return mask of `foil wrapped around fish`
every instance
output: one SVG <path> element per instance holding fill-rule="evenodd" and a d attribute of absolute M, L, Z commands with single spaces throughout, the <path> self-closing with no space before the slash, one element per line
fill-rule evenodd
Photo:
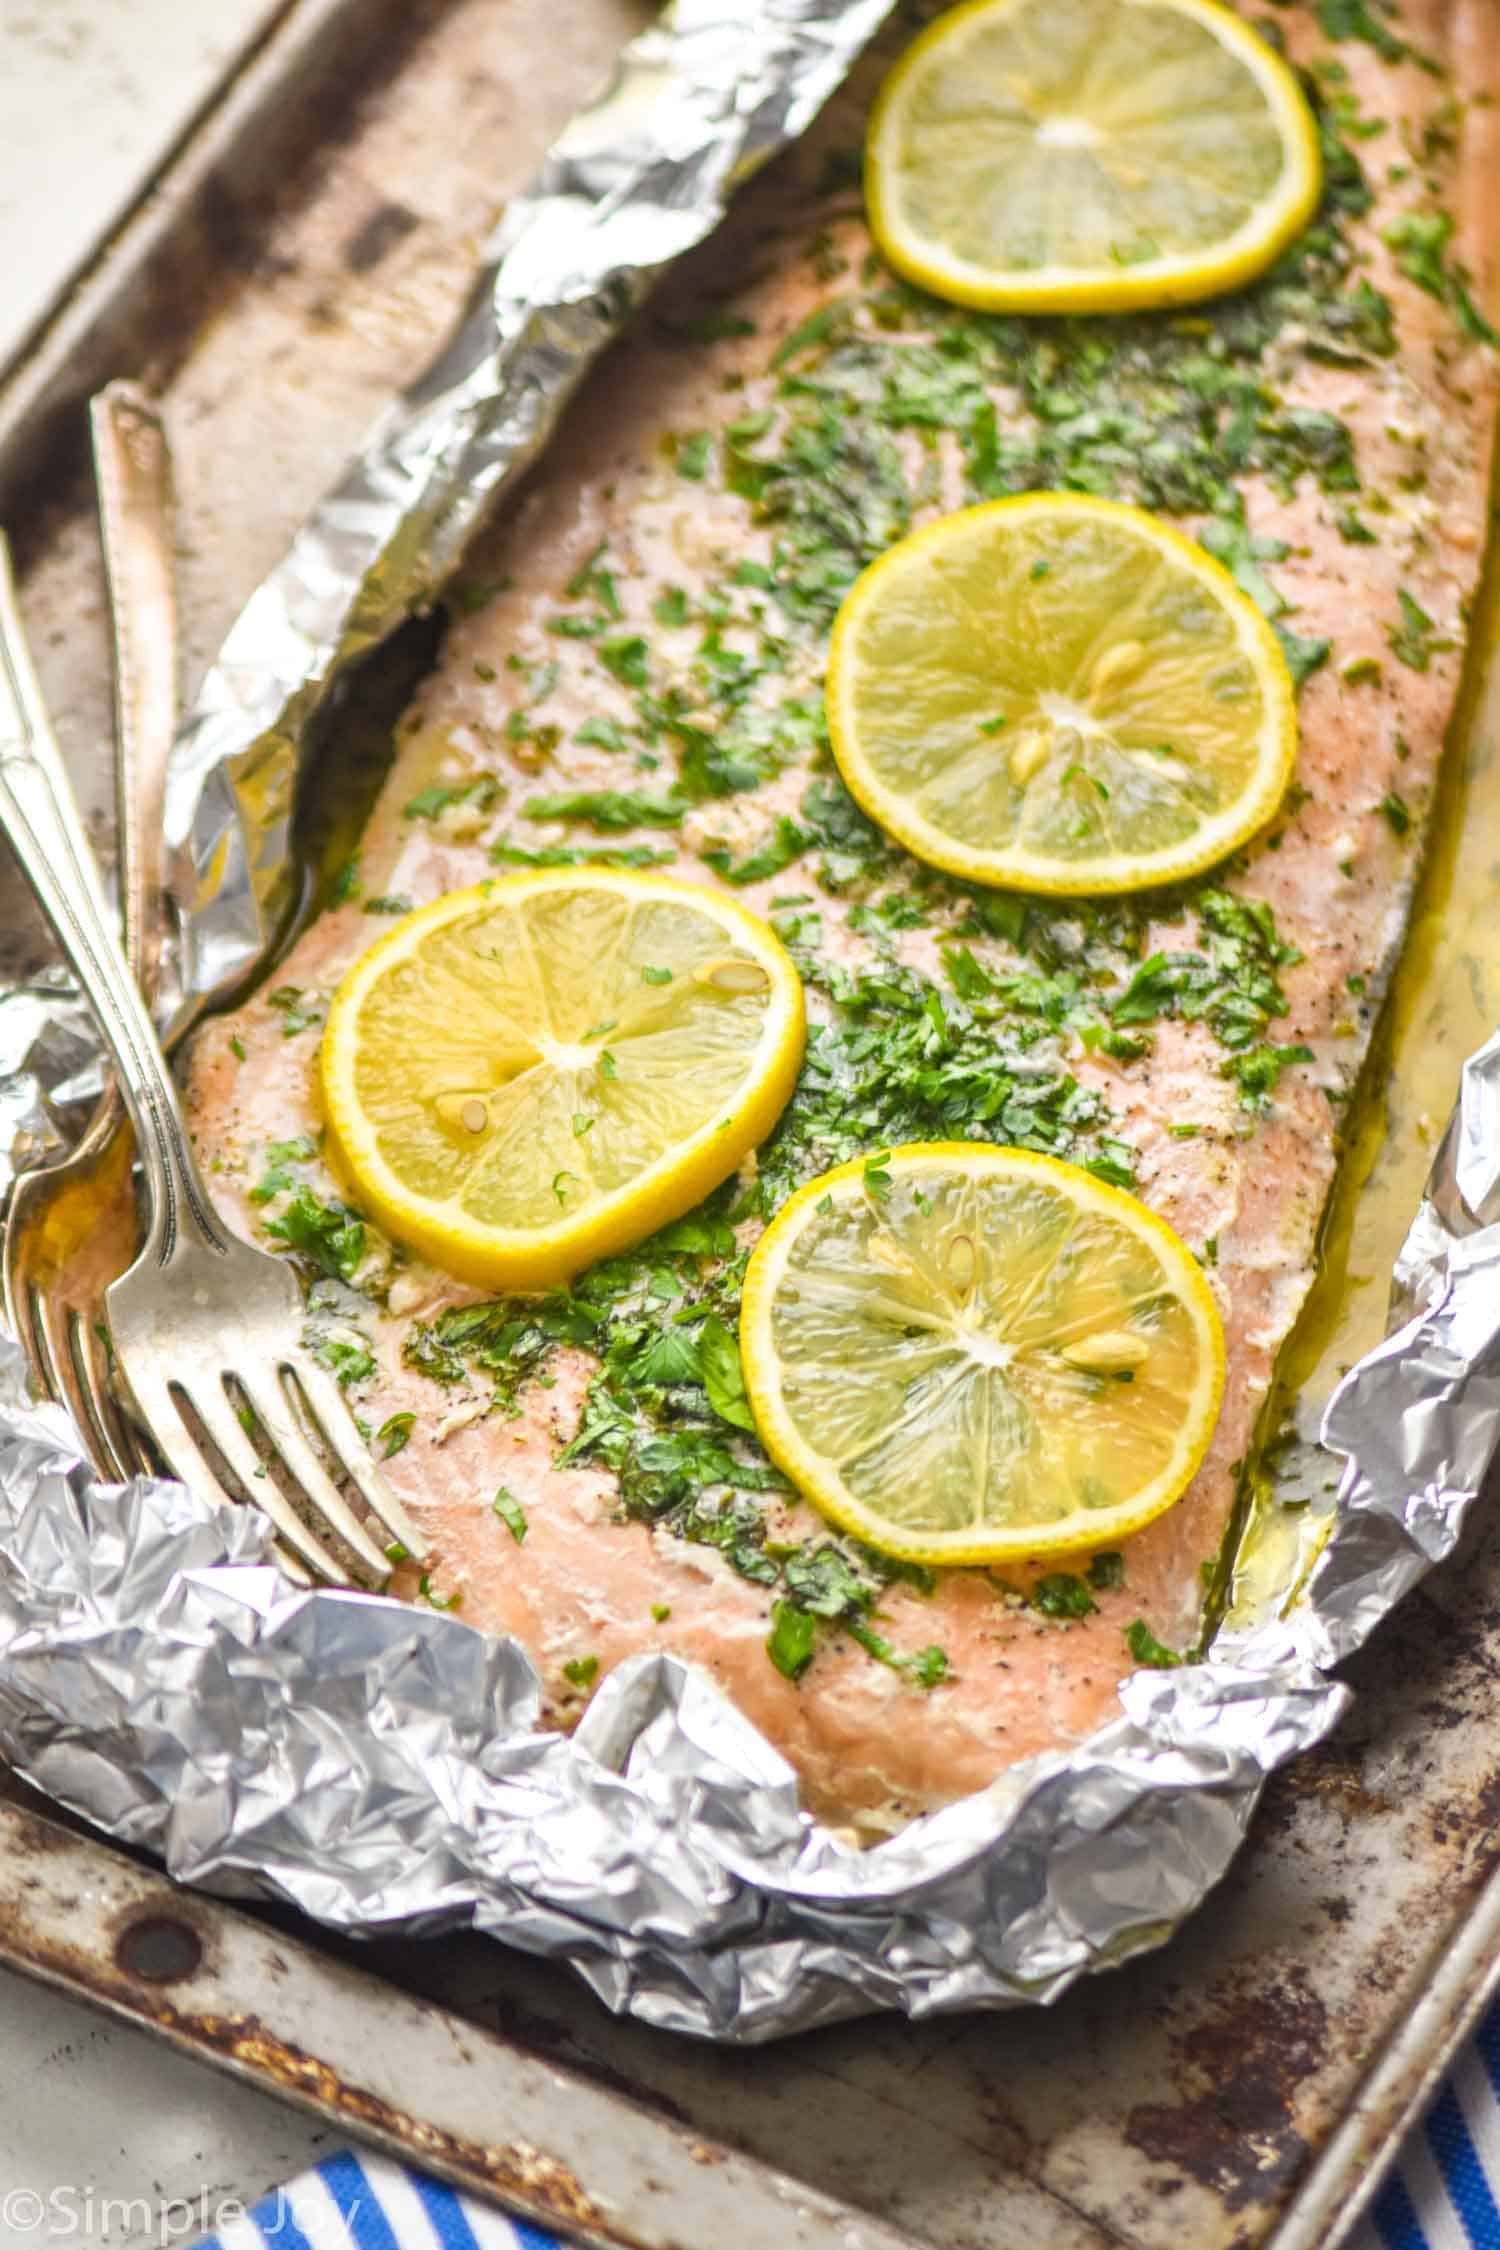
<path fill-rule="evenodd" d="M 158 1853 L 175 1877 L 227 1894 L 282 1898 L 341 1930 L 431 1933 L 466 1924 L 571 1964 L 610 2007 L 678 2031 L 751 2042 L 873 2007 L 936 2011 L 1035 2002 L 1170 1935 L 1227 1869 L 1270 1771 L 1326 1734 L 1348 1697 L 1326 1674 L 1456 1540 L 1500 1437 L 1500 1037 L 1476 1055 L 1398 1270 L 1398 1328 L 1346 1378 L 1325 1414 L 1324 1442 L 1346 1461 L 1313 1569 L 1220 1634 L 1207 1661 L 1129 1678 L 1119 1718 L 1072 1751 L 1034 1758 L 870 1852 L 856 1851 L 801 1812 L 792 1770 L 705 1676 L 670 1656 L 637 1657 L 606 1680 L 571 1737 L 540 1729 L 540 1684 L 525 1650 L 447 1616 L 353 1593 L 296 1591 L 268 1559 L 270 1528 L 248 1508 L 212 1510 L 169 1482 L 99 1485 L 64 1414 L 29 1402 L 19 1347 L 0 1336 L 0 1751 L 37 1787 L 120 1838 Z M 668 264 L 711 230 L 736 184 L 806 126 L 889 11 L 890 0 L 682 0 L 628 49 L 610 92 L 571 126 L 504 221 L 460 330 L 423 381 L 395 406 L 235 624 L 174 756 L 167 807 L 179 925 L 169 1000 L 180 1021 L 266 957 L 291 880 L 290 812 L 303 730 L 350 664 L 435 595 L 484 512 L 542 446 L 578 380 Z M 58 975 L 0 994 L 0 1182 L 63 1147 L 98 1079 L 85 1010 Z"/>

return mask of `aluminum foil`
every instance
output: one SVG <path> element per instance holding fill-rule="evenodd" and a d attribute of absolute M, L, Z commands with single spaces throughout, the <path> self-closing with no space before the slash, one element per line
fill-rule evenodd
<path fill-rule="evenodd" d="M 895 0 L 680 0 L 626 49 L 608 93 L 573 121 L 550 151 L 533 186 L 508 206 L 454 338 L 412 390 L 396 403 L 239 617 L 205 683 L 168 775 L 165 821 L 181 918 L 163 968 L 165 1002 L 191 1011 L 261 960 L 289 898 L 289 830 L 300 733 L 342 670 L 433 596 L 494 500 L 539 451 L 584 374 L 667 267 L 714 228 L 732 192 L 808 125 L 890 11 Z"/>
<path fill-rule="evenodd" d="M 447 1616 L 349 1592 L 297 1592 L 267 1559 L 270 1529 L 248 1509 L 211 1510 L 171 1482 L 99 1485 L 65 1416 L 27 1403 L 19 1348 L 0 1337 L 0 1750 L 37 1786 L 117 1836 L 159 1853 L 176 1877 L 228 1894 L 280 1897 L 342 1930 L 427 1933 L 466 1924 L 572 1964 L 609 2006 L 675 2030 L 751 2042 L 876 2006 L 928 2012 L 1050 2001 L 1081 1974 L 1162 1942 L 1229 1866 L 1269 1772 L 1325 1734 L 1348 1697 L 1326 1672 L 1453 1543 L 1500 1433 L 1500 1039 L 1477 1056 L 1400 1268 L 1400 1329 L 1348 1377 L 1328 1409 L 1325 1439 L 1349 1459 L 1319 1559 L 1297 1598 L 1220 1636 L 1209 1661 L 1128 1679 L 1120 1717 L 1073 1751 L 1037 1758 L 864 1854 L 800 1811 L 793 1771 L 703 1675 L 669 1655 L 637 1658 L 606 1679 L 571 1738 L 540 1730 L 540 1683 L 525 1650 Z M 664 265 L 712 227 L 732 186 L 808 122 L 887 11 L 890 0 L 684 0 L 631 48 L 609 94 L 571 127 L 503 226 L 461 331 L 423 382 L 394 409 L 235 625 L 173 762 L 167 823 L 177 854 L 176 1010 L 181 1017 L 264 958 L 289 881 L 288 816 L 303 726 L 348 664 L 434 593 L 486 506 L 540 446 L 582 373 Z M 77 999 L 55 978 L 0 996 L 0 1177 L 58 1146 L 93 1081 Z"/>

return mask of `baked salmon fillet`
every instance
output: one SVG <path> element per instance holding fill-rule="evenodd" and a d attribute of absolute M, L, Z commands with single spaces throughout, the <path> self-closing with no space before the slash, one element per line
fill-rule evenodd
<path fill-rule="evenodd" d="M 199 1032 L 190 1062 L 190 1122 L 226 1216 L 306 1267 L 311 1330 L 434 1552 L 398 1589 L 524 1643 L 543 1677 L 549 1721 L 565 1727 L 622 1659 L 667 1650 L 704 1667 L 797 1770 L 808 1809 L 868 1842 L 1111 1719 L 1125 1674 L 1193 1648 L 1279 1351 L 1307 1293 L 1347 1112 L 1408 911 L 1485 539 L 1498 356 L 1482 308 L 1493 303 L 1500 0 L 1326 0 L 1245 11 L 1302 71 L 1325 138 L 1326 196 L 1313 225 L 1259 284 L 1187 312 L 1028 321 L 953 308 L 895 279 L 873 253 L 856 185 L 865 102 L 911 20 L 604 361 L 456 590 L 442 659 L 399 726 L 393 768 L 358 850 L 267 989 Z M 899 1569 L 836 1535 L 784 1482 L 724 1405 L 696 1342 L 711 1311 L 733 1332 L 744 1259 L 762 1223 L 800 1182 L 859 1151 L 935 1138 L 1001 1141 L 1070 1158 L 1144 1198 L 1201 1258 L 1224 1318 L 1229 1376 L 1215 1439 L 1186 1496 L 1120 1551 L 1012 1571 Z M 800 1083 L 772 1139 L 696 1213 L 546 1299 L 484 1300 L 388 1243 L 323 1165 L 315 1090 L 320 1021 L 339 977 L 397 913 L 501 868 L 595 862 L 659 866 L 734 894 L 775 925 L 805 978 L 812 1034 Z M 829 755 L 820 694 L 831 617 L 857 572 L 910 527 L 967 502 L 1048 486 L 1116 496 L 1156 510 L 1205 543 L 1279 627 L 1301 695 L 1297 778 L 1272 826 L 1235 859 L 1172 893 L 1096 902 L 1029 900 L 952 881 L 890 845 L 845 794 Z"/>

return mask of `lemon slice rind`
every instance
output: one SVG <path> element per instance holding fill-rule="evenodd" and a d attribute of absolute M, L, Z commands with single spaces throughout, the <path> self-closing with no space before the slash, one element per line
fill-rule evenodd
<path fill-rule="evenodd" d="M 874 821 L 919 858 L 965 880 L 1051 895 L 1118 893 L 1173 883 L 1213 866 L 1244 844 L 1273 818 L 1292 776 L 1298 741 L 1295 688 L 1277 635 L 1225 568 L 1196 543 L 1147 512 L 1123 503 L 1075 493 L 1040 492 L 984 503 L 942 518 L 893 545 L 861 574 L 846 596 L 832 628 L 827 676 L 827 714 L 834 755 L 849 791 Z M 915 566 L 953 551 L 976 532 L 1024 536 L 1029 525 L 1090 521 L 1123 530 L 1204 592 L 1233 628 L 1233 638 L 1254 676 L 1260 700 L 1254 771 L 1233 799 L 1202 819 L 1188 837 L 1168 847 L 1066 857 L 1012 844 L 993 845 L 926 817 L 908 794 L 880 778 L 859 712 L 863 651 L 872 621 L 901 601 Z"/>
<path fill-rule="evenodd" d="M 870 1160 L 857 1158 L 811 1181 L 788 1200 L 762 1235 L 749 1261 L 742 1298 L 740 1341 L 747 1393 L 765 1449 L 810 1502 L 837 1527 L 893 1558 L 931 1566 L 1017 1564 L 1059 1555 L 1108 1550 L 1164 1513 L 1185 1492 L 1208 1450 L 1222 1402 L 1225 1363 L 1223 1334 L 1217 1306 L 1195 1258 L 1171 1228 L 1137 1199 L 1058 1159 L 988 1143 L 924 1143 L 898 1147 L 879 1163 L 882 1196 L 902 1183 L 975 1179 L 1028 1185 L 1067 1202 L 1081 1215 L 1104 1220 L 1156 1264 L 1191 1344 L 1192 1365 L 1179 1368 L 1180 1412 L 1169 1459 L 1142 1487 L 1111 1507 L 1076 1507 L 1045 1522 L 996 1522 L 946 1529 L 920 1520 L 920 1501 L 903 1495 L 901 1521 L 856 1496 L 839 1466 L 819 1446 L 828 1424 L 811 1434 L 787 1400 L 787 1372 L 773 1336 L 779 1297 L 787 1289 L 794 1256 L 808 1226 L 841 1224 L 847 1212 L 870 1206 Z M 854 1350 L 834 1363 L 837 1379 L 847 1382 L 860 1357 Z M 889 1428 L 899 1437 L 906 1400 L 890 1399 Z M 870 1291 L 889 1287 L 886 1273 L 869 1267 Z M 1089 1356 L 1076 1339 L 1070 1349 L 1081 1358 Z"/>
<path fill-rule="evenodd" d="M 969 0 L 941 17 L 916 39 L 889 74 L 874 104 L 866 143 L 865 188 L 871 231 L 888 262 L 905 277 L 941 296 L 979 309 L 1028 313 L 1100 312 L 1187 304 L 1241 287 L 1270 265 L 1312 218 L 1322 193 L 1322 161 L 1316 123 L 1291 71 L 1269 47 L 1217 0 L 1110 0 L 1119 9 L 1169 11 L 1199 23 L 1253 78 L 1279 134 L 1283 162 L 1275 190 L 1257 202 L 1237 227 L 1207 247 L 1105 265 L 987 266 L 955 254 L 913 225 L 904 207 L 899 150 L 902 130 L 927 76 L 985 25 L 1031 4 L 1031 0 Z"/>
<path fill-rule="evenodd" d="M 731 898 L 670 876 L 604 869 L 520 872 L 445 896 L 403 918 L 347 972 L 330 1006 L 319 1058 L 320 1091 L 332 1165 L 366 1211 L 391 1235 L 455 1278 L 485 1287 L 530 1291 L 555 1287 L 600 1258 L 622 1251 L 689 1211 L 727 1177 L 773 1126 L 794 1086 L 806 1040 L 802 985 L 791 960 L 769 927 Z M 386 979 L 418 959 L 425 945 L 473 919 L 512 912 L 588 890 L 636 906 L 666 906 L 698 917 L 734 962 L 748 961 L 765 979 L 760 1024 L 732 1086 L 622 1183 L 568 1210 L 561 1203 L 584 1191 L 587 1156 L 570 1126 L 550 1151 L 526 1145 L 526 1160 L 539 1176 L 561 1182 L 559 1211 L 533 1224 L 507 1226 L 477 1219 L 464 1206 L 465 1183 L 448 1196 L 420 1192 L 390 1159 L 390 1141 L 368 1114 L 357 1080 L 368 1037 L 367 1010 Z M 414 1023 L 409 1070 L 413 1103 L 431 1108 L 430 1087 L 442 1073 L 444 1025 Z M 600 1031 L 591 1041 L 612 1077 L 596 1093 L 627 1113 L 631 1079 L 630 1028 Z M 609 963 L 556 963 L 575 1001 L 588 992 L 590 972 L 608 975 Z M 545 1127 L 553 1111 L 566 1118 L 571 1076 L 559 1100 L 544 1099 L 541 1085 L 531 1105 Z M 473 1024 L 448 1029 L 467 1059 L 477 1051 Z M 452 1097 L 461 1138 L 466 1098 L 485 1108 L 484 1091 Z M 692 1111 L 691 1088 L 674 1090 L 675 1109 Z M 506 1035 L 497 1023 L 493 1047 L 499 1053 Z"/>

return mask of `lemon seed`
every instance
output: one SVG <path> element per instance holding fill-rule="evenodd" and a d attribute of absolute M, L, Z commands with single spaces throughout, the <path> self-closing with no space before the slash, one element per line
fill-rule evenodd
<path fill-rule="evenodd" d="M 1010 753 L 1009 768 L 1012 779 L 1019 785 L 1023 785 L 1032 779 L 1046 761 L 1049 747 L 1045 737 L 1033 734 L 1020 741 Z"/>
<path fill-rule="evenodd" d="M 962 1233 L 953 1238 L 948 1250 L 946 1262 L 949 1281 L 959 1296 L 965 1298 L 971 1293 L 978 1275 L 978 1256 L 977 1247 L 972 1236 Z"/>
<path fill-rule="evenodd" d="M 1091 690 L 1096 695 L 1106 692 L 1117 685 L 1128 674 L 1138 667 L 1145 654 L 1144 644 L 1136 640 L 1124 640 L 1106 650 L 1094 668 L 1091 683 Z"/>
<path fill-rule="evenodd" d="M 711 965 L 700 973 L 700 977 L 718 991 L 736 995 L 748 995 L 761 993 L 768 989 L 770 980 L 767 971 L 757 963 L 745 960 L 724 960 Z"/>
<path fill-rule="evenodd" d="M 1084 1373 L 1113 1374 L 1133 1371 L 1149 1358 L 1149 1346 L 1140 1336 L 1120 1330 L 1101 1332 L 1064 1348 L 1060 1356 L 1069 1364 Z"/>

